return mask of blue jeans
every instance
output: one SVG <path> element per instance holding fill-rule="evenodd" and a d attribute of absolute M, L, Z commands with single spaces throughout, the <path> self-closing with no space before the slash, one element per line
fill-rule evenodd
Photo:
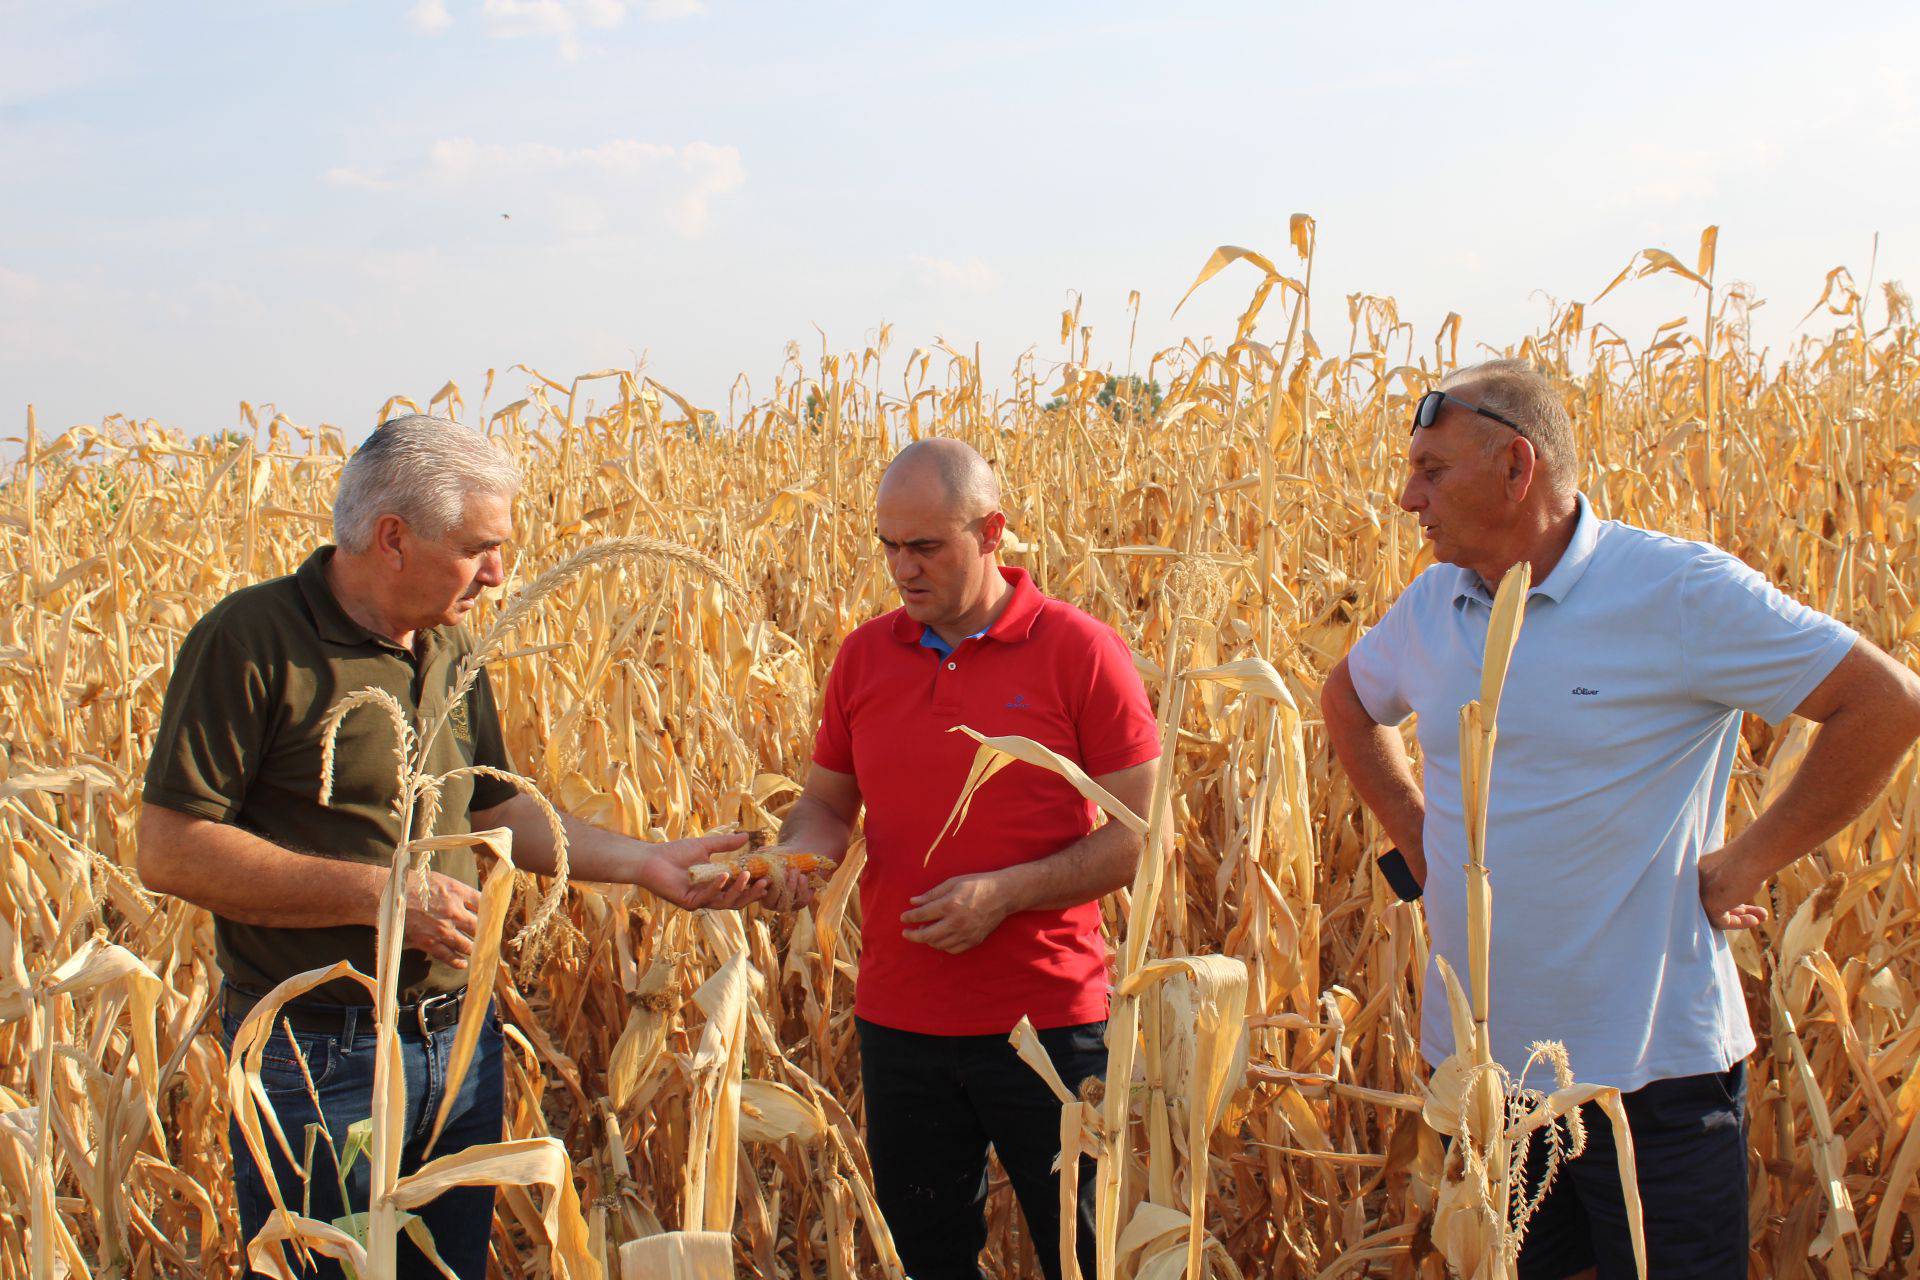
<path fill-rule="evenodd" d="M 311 1186 L 267 1134 L 273 1176 L 290 1211 L 325 1222 L 366 1210 L 370 1175 L 368 1156 L 359 1156 L 346 1174 L 346 1200 L 343 1205 L 337 1156 L 348 1142 L 348 1126 L 370 1117 L 376 1040 L 370 1009 L 347 1014 L 340 1034 L 292 1032 L 314 1086 L 312 1095 L 293 1055 L 285 1022 L 278 1024 L 264 1052 L 260 1079 L 297 1160 L 305 1155 L 308 1127 L 324 1121 L 328 1136 L 314 1140 Z M 432 1157 L 501 1140 L 504 1116 L 504 1075 L 501 1032 L 497 1012 L 490 1008 L 473 1057 Z M 448 1027 L 424 1039 L 416 1027 L 402 1030 L 401 1052 L 407 1095 L 400 1175 L 414 1173 L 429 1157 L 424 1149 L 442 1100 L 457 1027 Z M 490 1186 L 452 1190 L 417 1209 L 443 1261 L 463 1280 L 484 1280 L 492 1227 L 494 1191 Z M 236 1124 L 229 1127 L 243 1250 L 272 1214 L 273 1204 L 262 1174 Z M 409 1276 L 438 1274 L 403 1233 L 399 1243 L 399 1274 Z M 317 1257 L 315 1269 L 301 1270 L 291 1247 L 282 1248 L 298 1276 L 330 1279 L 344 1275 L 337 1264 Z M 223 1044 L 230 1050 L 241 1019 L 223 1008 Z"/>

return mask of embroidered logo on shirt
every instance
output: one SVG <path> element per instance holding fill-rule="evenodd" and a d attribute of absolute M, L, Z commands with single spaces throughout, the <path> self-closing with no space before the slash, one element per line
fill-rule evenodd
<path fill-rule="evenodd" d="M 1572 695 L 1585 697 L 1598 696 L 1599 692 L 1598 690 L 1582 686 L 1575 686 L 1571 691 Z"/>
<path fill-rule="evenodd" d="M 1006 709 L 1013 709 L 1017 710 L 1028 709 L 1030 705 L 1026 699 L 1024 694 L 1016 693 L 1012 699 L 1005 704 Z"/>
<path fill-rule="evenodd" d="M 456 739 L 463 747 L 472 747 L 473 739 L 466 700 L 464 698 L 452 704 L 449 710 L 449 723 Z"/>

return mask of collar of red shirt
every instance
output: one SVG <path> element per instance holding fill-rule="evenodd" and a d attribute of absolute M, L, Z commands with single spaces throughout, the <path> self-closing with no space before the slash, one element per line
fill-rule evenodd
<path fill-rule="evenodd" d="M 986 632 L 984 637 L 1005 643 L 1017 643 L 1028 639 L 1045 599 L 1024 568 L 1002 566 L 997 570 L 1012 589 L 1012 596 L 1000 616 Z M 896 613 L 891 631 L 895 639 L 906 644 L 918 644 L 925 629 L 924 625 L 914 622 L 903 609 Z"/>

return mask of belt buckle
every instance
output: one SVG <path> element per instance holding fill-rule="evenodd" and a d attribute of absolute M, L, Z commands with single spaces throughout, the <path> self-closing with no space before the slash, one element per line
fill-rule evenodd
<path fill-rule="evenodd" d="M 428 1024 L 429 1011 L 444 997 L 435 996 L 424 999 L 416 1003 L 414 1007 L 416 1022 L 421 1035 L 423 1039 L 429 1039 L 432 1033 Z"/>

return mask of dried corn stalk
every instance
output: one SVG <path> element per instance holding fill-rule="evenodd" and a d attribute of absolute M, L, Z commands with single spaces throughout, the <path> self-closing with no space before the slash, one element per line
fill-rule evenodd
<path fill-rule="evenodd" d="M 1434 1266 L 1428 1232 L 1440 1167 L 1416 1037 L 1428 947 L 1417 908 L 1396 903 L 1371 874 L 1379 837 L 1340 774 L 1310 707 L 1326 671 L 1428 561 L 1416 529 L 1394 508 L 1410 398 L 1471 352 L 1458 316 L 1419 334 L 1385 297 L 1307 310 L 1313 229 L 1299 220 L 1291 258 L 1224 256 L 1214 289 L 1243 273 L 1256 296 L 1225 341 L 1138 354 L 1132 370 L 1165 391 L 1157 414 L 1117 376 L 1113 409 L 1100 403 L 1101 344 L 1074 326 L 1070 380 L 1037 356 L 997 372 L 957 344 L 793 352 L 723 429 L 631 369 L 563 379 L 533 371 L 476 417 L 524 466 L 509 591 L 532 584 L 595 541 L 622 540 L 639 556 L 548 579 L 488 665 L 519 767 L 567 810 L 649 840 L 719 826 L 768 829 L 806 772 L 821 682 L 848 630 L 897 604 L 862 513 L 898 440 L 936 434 L 969 440 L 998 466 L 1013 532 L 1006 559 L 1124 633 L 1163 710 L 1172 778 L 1155 802 L 1157 885 L 1109 904 L 1114 938 L 1141 921 L 1135 961 L 1217 953 L 1246 963 L 1246 1087 L 1233 1092 L 1200 1153 L 1173 1093 L 1191 1068 L 1191 983 L 1170 978 L 1141 993 L 1108 1230 L 1114 1273 L 1186 1266 L 1193 1218 L 1182 1191 L 1195 1165 L 1207 1167 L 1205 1266 L 1220 1275 L 1355 1275 Z M 210 439 L 122 417 L 27 437 L 0 471 L 0 980 L 0 1261 L 0 1280 L 73 1272 L 224 1278 L 241 1265 L 226 1164 L 229 1066 L 208 1018 L 218 979 L 205 915 L 144 893 L 132 869 L 139 780 L 180 636 L 233 588 L 294 569 L 320 536 L 349 435 L 246 406 L 238 431 Z M 725 939 L 626 890 L 520 882 L 509 892 L 495 992 L 506 1027 L 509 1139 L 563 1142 L 598 1264 L 617 1275 L 623 1248 L 686 1224 L 694 1115 L 711 1075 L 691 1068 L 709 1016 L 688 998 L 740 952 L 750 971 L 730 1265 L 745 1277 L 898 1275 L 859 1141 L 859 1079 L 849 1014 L 859 957 L 859 840 L 811 910 L 749 916 Z M 1509 350 L 1548 371 L 1576 423 L 1587 494 L 1605 515 L 1722 545 L 1912 664 L 1920 653 L 1920 509 L 1920 334 L 1907 293 L 1834 273 L 1807 340 L 1764 358 L 1743 332 L 1751 295 L 1719 283 L 1689 325 L 1621 335 L 1570 304 Z M 1774 922 L 1735 944 L 1763 1047 L 1749 1065 L 1756 1274 L 1914 1272 L 1920 1145 L 1920 950 L 1906 944 L 1920 920 L 1920 772 L 1912 758 L 1862 818 L 1777 879 Z M 150 1072 L 125 982 L 44 998 L 39 986 L 103 932 L 158 978 Z M 1791 774 L 1807 735 L 1747 724 L 1727 808 L 1735 832 Z M 544 1187 L 503 1186 L 493 1249 L 503 1276 L 542 1275 L 551 1255 Z M 819 1140 L 753 1138 L 754 1080 L 789 1087 L 827 1118 Z M 1032 1271 L 1011 1198 L 993 1197 L 983 1267 L 996 1280 Z M 1284 701 L 1199 673 L 1261 654 Z M 1174 580 L 1197 564 L 1219 578 L 1200 599 Z M 513 945 L 546 906 L 544 948 Z M 1075 1103 L 1107 1113 L 1121 1088 Z M 1672 252 L 1703 281 L 1713 264 Z M 642 554 L 664 543 L 705 559 Z"/>

